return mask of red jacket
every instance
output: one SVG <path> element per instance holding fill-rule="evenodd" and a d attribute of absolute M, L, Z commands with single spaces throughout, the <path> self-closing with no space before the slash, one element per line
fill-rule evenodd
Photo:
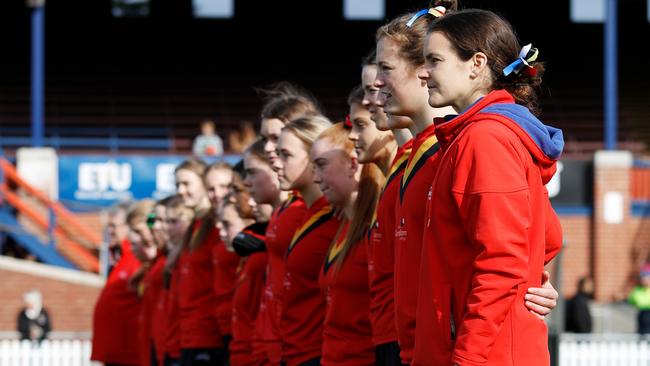
<path fill-rule="evenodd" d="M 395 254 L 395 233 L 396 210 L 401 180 L 411 151 L 412 139 L 403 146 L 399 148 L 394 159 L 385 184 L 377 205 L 375 221 L 371 227 L 367 250 L 368 256 L 368 274 L 371 300 L 370 305 L 370 318 L 373 330 L 373 341 L 375 345 L 379 345 L 397 341 L 397 334 L 395 322 L 394 292 Z"/>
<path fill-rule="evenodd" d="M 429 250 L 427 267 L 431 272 L 433 301 L 420 307 L 434 315 L 434 322 L 430 323 L 432 338 L 426 339 L 418 337 L 417 342 L 424 342 L 436 360 L 415 359 L 417 365 L 459 364 L 464 365 L 549 365 L 546 323 L 528 311 L 523 302 L 528 287 L 540 287 L 544 265 L 557 251 L 557 247 L 548 247 L 547 243 L 557 245 L 557 228 L 552 228 L 557 222 L 550 210 L 548 194 L 544 186 L 555 172 L 555 164 L 563 145 L 561 130 L 542 125 L 525 107 L 514 104 L 514 100 L 506 91 L 493 91 L 451 121 L 436 120 L 437 134 L 443 149 L 436 177 L 433 181 L 427 212 L 426 245 Z"/>
<path fill-rule="evenodd" d="M 138 339 L 140 323 L 141 300 L 135 291 L 128 288 L 128 281 L 132 274 L 140 268 L 140 263 L 132 253 L 130 241 L 124 240 L 121 245 L 122 251 L 122 257 L 112 270 L 102 291 L 97 301 L 93 316 L 93 332 L 91 360 L 104 362 L 128 365 L 137 365 L 139 361 Z"/>
<path fill-rule="evenodd" d="M 280 328 L 282 333 L 282 359 L 289 366 L 299 365 L 312 359 L 319 358 L 321 354 L 323 323 L 325 316 L 325 300 L 318 283 L 321 266 L 324 260 L 331 242 L 340 225 L 340 220 L 335 217 L 332 208 L 323 195 L 307 210 L 300 225 L 294 235 L 286 254 L 284 290 Z"/>
<path fill-rule="evenodd" d="M 401 349 L 400 356 L 403 363 L 407 364 L 411 362 L 415 342 L 416 310 L 418 290 L 420 259 L 422 248 L 422 235 L 424 231 L 424 218 L 426 202 L 425 198 L 434 175 L 438 157 L 439 144 L 435 135 L 435 126 L 432 124 L 415 136 L 410 156 L 402 177 L 397 206 L 397 217 L 395 235 L 395 315 L 399 345 Z"/>
<path fill-rule="evenodd" d="M 180 256 L 179 265 L 179 312 L 181 340 L 181 349 L 204 348 L 220 348 L 224 346 L 218 323 L 215 314 L 215 309 L 218 303 L 213 287 L 214 279 L 213 252 L 214 248 L 220 241 L 216 228 L 212 225 L 202 241 L 196 248 L 185 248 Z M 198 231 L 203 221 L 197 218 L 193 226 L 193 234 Z"/>
<path fill-rule="evenodd" d="M 160 343 L 156 344 L 156 337 L 160 341 L 161 335 L 160 328 L 160 324 L 156 324 L 159 320 L 158 311 L 159 300 L 163 289 L 163 272 L 166 256 L 160 254 L 154 260 L 151 266 L 143 278 L 143 285 L 144 291 L 142 309 L 142 316 L 144 328 L 143 333 L 147 340 L 143 342 L 143 347 L 142 352 L 146 352 L 146 354 L 141 354 L 141 361 L 146 359 L 147 363 L 141 362 L 142 365 L 151 366 L 151 346 L 154 345 L 157 359 L 161 359 L 162 354 L 160 348 Z"/>
<path fill-rule="evenodd" d="M 323 326 L 323 339 L 321 365 L 326 366 L 354 366 L 375 365 L 375 349 L 372 339 L 372 330 L 369 317 L 370 305 L 370 293 L 369 295 L 366 243 L 360 242 L 355 244 L 348 252 L 340 266 L 337 261 L 349 225 L 347 221 L 335 244 L 331 246 L 323 265 L 319 280 L 321 288 L 326 298 L 326 314 Z"/>
<path fill-rule="evenodd" d="M 267 263 L 267 252 L 258 252 L 252 254 L 248 257 L 243 259 L 243 265 L 238 272 L 237 282 L 233 299 L 232 322 L 232 340 L 230 344 L 230 364 L 233 366 L 253 366 L 261 364 L 261 361 L 256 360 L 253 350 L 252 342 L 255 332 L 255 326 L 260 306 L 260 301 L 263 293 L 265 280 L 265 275 Z"/>
<path fill-rule="evenodd" d="M 224 243 L 220 239 L 213 249 L 214 283 L 214 292 L 217 300 L 217 304 L 215 310 L 215 315 L 219 325 L 221 335 L 228 335 L 232 334 L 231 328 L 232 316 L 232 301 L 234 294 L 235 284 L 237 277 L 236 271 L 240 264 L 241 259 L 236 253 L 228 251 Z"/>
<path fill-rule="evenodd" d="M 268 255 L 269 267 L 268 286 L 266 287 L 263 304 L 267 307 L 264 328 L 264 338 L 268 348 L 270 365 L 279 364 L 281 356 L 281 339 L 280 322 L 281 306 L 284 287 L 284 263 L 286 252 L 295 232 L 306 212 L 306 207 L 303 199 L 299 196 L 293 195 L 280 207 L 275 210 L 269 222 L 266 233 L 266 246 Z"/>

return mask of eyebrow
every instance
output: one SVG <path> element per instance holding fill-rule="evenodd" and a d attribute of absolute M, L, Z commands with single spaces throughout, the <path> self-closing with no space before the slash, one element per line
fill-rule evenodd
<path fill-rule="evenodd" d="M 425 59 L 431 59 L 436 57 L 440 57 L 437 53 L 433 52 L 432 52 L 425 54 Z"/>

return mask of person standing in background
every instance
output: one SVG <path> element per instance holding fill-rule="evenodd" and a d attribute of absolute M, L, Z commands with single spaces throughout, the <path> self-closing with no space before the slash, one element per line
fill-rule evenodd
<path fill-rule="evenodd" d="M 590 276 L 581 277 L 578 283 L 578 289 L 575 295 L 571 299 L 567 301 L 566 312 L 566 331 L 576 333 L 591 333 L 592 329 L 592 319 L 589 308 L 589 302 L 593 297 L 593 281 Z"/>
<path fill-rule="evenodd" d="M 201 123 L 201 134 L 196 137 L 194 141 L 192 150 L 194 155 L 199 157 L 212 156 L 217 156 L 222 155 L 224 151 L 223 146 L 223 142 L 220 136 L 216 132 L 215 122 L 211 120 L 206 120 Z"/>
<path fill-rule="evenodd" d="M 639 311 L 637 321 L 639 334 L 650 334 L 650 263 L 646 263 L 642 268 L 639 275 L 639 284 L 633 289 L 628 298 L 629 303 L 635 306 Z"/>
<path fill-rule="evenodd" d="M 17 317 L 17 329 L 20 334 L 20 339 L 40 342 L 46 339 L 51 329 L 49 314 L 43 307 L 43 302 L 41 292 L 35 289 L 27 292 L 23 295 L 25 306 Z"/>

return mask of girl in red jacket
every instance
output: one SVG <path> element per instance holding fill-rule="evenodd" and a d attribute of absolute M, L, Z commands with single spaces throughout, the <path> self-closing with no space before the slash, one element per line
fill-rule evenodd
<path fill-rule="evenodd" d="M 313 179 L 313 170 L 310 163 L 309 152 L 318 135 L 332 125 L 330 121 L 321 116 L 299 118 L 287 124 L 282 130 L 277 146 L 278 154 L 281 164 L 278 173 L 281 188 L 288 191 L 297 191 L 303 199 L 307 210 L 293 235 L 285 255 L 284 293 L 281 304 L 280 329 L 282 336 L 282 359 L 287 366 L 305 366 L 318 365 L 321 353 L 323 321 L 325 317 L 325 300 L 318 283 L 320 269 L 331 241 L 339 225 L 339 220 L 335 217 L 333 209 Z"/>
<path fill-rule="evenodd" d="M 445 106 L 434 108 L 428 104 L 428 90 L 423 84 L 417 73 L 424 63 L 423 47 L 428 25 L 433 23 L 435 19 L 456 8 L 456 1 L 436 1 L 433 8 L 398 17 L 377 31 L 377 58 L 378 70 L 375 85 L 380 88 L 379 102 L 384 104 L 385 111 L 391 115 L 408 116 L 414 123 L 409 127 L 415 135 L 411 152 L 401 180 L 397 200 L 397 213 L 395 225 L 395 314 L 402 362 L 408 364 L 412 362 L 414 353 L 418 351 L 415 342 L 416 324 L 416 306 L 418 302 L 418 296 L 433 296 L 430 292 L 419 290 L 420 286 L 421 270 L 426 272 L 432 269 L 428 266 L 420 270 L 420 259 L 429 256 L 428 248 L 422 246 L 422 238 L 425 224 L 424 217 L 426 206 L 426 198 L 439 161 L 439 146 L 432 118 L 455 113 L 451 107 Z M 552 308 L 555 303 L 547 304 L 545 299 L 537 297 L 532 299 Z M 430 312 L 417 316 L 418 321 L 434 315 Z M 431 349 L 425 343 L 421 351 L 427 355 Z M 557 298 L 555 291 L 549 288 L 547 296 Z M 532 308 L 536 308 L 534 304 L 526 304 Z M 426 280 L 433 276 L 425 276 Z M 425 284 L 425 288 L 431 287 Z"/>
<path fill-rule="evenodd" d="M 134 254 L 132 244 L 129 239 L 123 239 L 121 246 L 121 257 L 111 271 L 96 303 L 93 316 L 93 334 L 91 359 L 113 365 L 133 366 L 140 365 L 141 350 L 138 340 L 141 322 L 139 320 L 141 305 L 141 300 L 135 289 L 129 287 L 129 278 L 140 269 L 141 264 Z M 118 205 L 118 210 L 110 213 L 112 222 L 133 223 L 140 229 L 143 224 L 145 229 L 143 233 L 149 241 L 150 235 L 145 223 L 147 214 L 151 211 L 153 205 L 151 201 L 143 201 L 136 204 L 125 213 Z M 141 236 L 131 232 L 134 225 L 129 225 L 129 236 L 135 240 L 142 240 Z"/>
<path fill-rule="evenodd" d="M 368 275 L 370 283 L 370 318 L 372 325 L 375 350 L 376 365 L 401 365 L 395 325 L 394 294 L 394 238 L 395 204 L 400 181 L 410 150 L 410 144 L 398 149 L 396 139 L 404 142 L 403 136 L 409 136 L 410 132 L 397 129 L 394 135 L 388 125 L 386 116 L 382 109 L 375 104 L 376 99 L 372 84 L 367 84 L 369 79 L 373 81 L 376 74 L 376 66 L 369 64 L 363 67 L 362 79 L 366 78 L 365 89 L 371 91 L 366 93 L 360 88 L 355 88 L 349 97 L 351 129 L 349 137 L 354 143 L 359 162 L 377 164 L 381 169 L 386 181 L 379 196 L 374 218 L 368 234 Z"/>
<path fill-rule="evenodd" d="M 214 225 L 214 218 L 203 180 L 206 168 L 202 160 L 190 159 L 180 164 L 175 171 L 177 194 L 182 197 L 186 206 L 194 210 L 195 218 L 186 238 L 178 263 L 178 289 L 179 323 L 181 339 L 181 365 L 218 365 L 223 363 L 225 351 L 222 336 L 215 313 L 219 301 L 213 290 L 215 274 L 213 263 L 213 250 L 220 242 L 219 235 Z"/>
<path fill-rule="evenodd" d="M 282 346 L 280 327 L 280 319 L 282 299 L 284 291 L 284 258 L 293 236 L 305 214 L 306 209 L 304 200 L 298 194 L 293 194 L 280 207 L 276 208 L 269 222 L 266 234 L 266 242 L 269 264 L 269 274 L 262 304 L 265 322 L 264 328 L 264 338 L 267 348 L 268 358 L 271 365 L 279 365 L 281 360 Z M 277 84 L 265 91 L 266 97 L 265 104 L 262 110 L 262 122 L 260 132 L 265 143 L 265 150 L 269 162 L 277 172 L 282 166 L 276 152 L 276 145 L 282 129 L 287 123 L 301 116 L 319 114 L 319 109 L 316 102 L 308 93 L 293 85 L 285 82 Z"/>
<path fill-rule="evenodd" d="M 287 193 L 280 190 L 277 174 L 271 167 L 264 149 L 266 142 L 264 139 L 260 139 L 247 148 L 244 154 L 244 163 L 245 175 L 244 184 L 248 189 L 251 196 L 257 205 L 271 205 L 273 212 L 272 216 L 279 216 L 275 214 L 282 208 L 288 197 Z M 264 327 L 269 324 L 268 319 L 268 308 L 264 300 L 269 298 L 261 297 L 259 307 L 255 318 L 254 333 L 252 336 L 251 343 L 252 350 L 251 357 L 256 365 L 261 365 L 268 364 L 268 354 L 266 344 L 264 338 L 266 332 Z M 261 244 L 258 240 L 252 240 L 246 245 L 247 251 L 244 255 L 259 251 L 266 251 L 266 236 Z M 266 293 L 264 290 L 268 284 L 269 279 L 265 272 L 266 282 L 262 291 L 262 296 Z M 268 263 L 268 253 L 267 255 L 267 265 Z M 266 228 L 263 233 L 265 234 Z"/>
<path fill-rule="evenodd" d="M 177 263 L 185 238 L 194 218 L 194 210 L 185 206 L 183 199 L 179 196 L 175 196 L 167 203 L 165 212 L 166 220 L 166 228 L 168 233 L 167 250 L 168 256 L 164 268 L 163 282 L 165 287 L 159 299 L 158 307 L 162 309 L 161 329 L 162 349 L 164 356 L 163 366 L 180 366 L 181 338 L 179 327 L 179 304 L 178 297 L 179 271 Z"/>
<path fill-rule="evenodd" d="M 219 240 L 219 242 L 213 247 L 212 256 L 214 271 L 214 291 L 217 302 L 215 309 L 215 315 L 219 324 L 219 329 L 223 339 L 225 353 L 224 357 L 225 361 L 229 358 L 228 353 L 230 339 L 232 338 L 231 324 L 232 314 L 232 300 L 234 293 L 237 269 L 240 263 L 240 258 L 231 250 L 227 250 L 223 240 Z M 204 182 L 209 200 L 211 204 L 211 208 L 215 225 L 219 222 L 219 216 L 218 211 L 225 196 L 230 192 L 235 174 L 228 163 L 218 162 L 207 167 L 204 177 Z"/>
<path fill-rule="evenodd" d="M 227 194 L 219 205 L 217 227 L 220 232 L 221 239 L 228 251 L 232 251 L 233 239 L 248 226 L 255 222 L 251 217 L 241 217 L 236 206 L 236 198 Z M 252 322 L 249 311 L 236 311 L 231 311 L 231 321 L 233 332 L 233 339 L 231 343 L 230 362 L 232 366 L 252 364 L 248 358 L 251 351 L 250 347 Z M 259 305 L 259 301 L 254 301 L 261 296 L 262 292 L 261 286 L 252 286 L 258 288 L 257 297 L 250 297 L 249 286 L 254 284 L 250 281 L 263 282 L 264 277 L 259 269 L 260 263 L 254 258 L 242 258 L 238 257 L 239 261 L 236 271 L 237 281 L 234 297 L 245 298 L 249 301 L 252 309 Z M 262 252 L 261 265 L 266 266 L 265 253 Z M 255 273 L 251 273 L 253 269 Z"/>
<path fill-rule="evenodd" d="M 147 272 L 145 273 L 143 281 L 143 322 L 147 327 L 147 332 L 148 336 L 146 339 L 147 346 L 146 365 L 162 365 L 164 361 L 164 331 L 165 325 L 164 306 L 160 306 L 160 301 L 164 287 L 163 284 L 163 271 L 167 256 L 167 251 L 166 246 L 169 240 L 166 224 L 166 206 L 175 196 L 171 196 L 157 202 L 153 212 L 148 215 L 146 223 L 151 230 L 157 249 L 157 254 Z"/>
<path fill-rule="evenodd" d="M 362 166 L 358 163 L 352 141 L 348 138 L 349 131 L 341 122 L 322 133 L 312 147 L 311 156 L 314 165 L 315 179 L 329 201 L 343 209 L 345 219 L 333 237 L 331 245 L 322 267 L 319 281 L 326 298 L 326 314 L 323 328 L 322 365 L 374 365 L 375 361 L 370 320 L 370 300 L 368 276 L 368 260 L 365 240 L 374 212 L 378 195 L 384 181 L 380 169 L 373 163 Z"/>
<path fill-rule="evenodd" d="M 536 90 L 541 81 L 542 65 L 537 62 L 538 50 L 530 45 L 521 48 L 509 23 L 492 12 L 479 10 L 467 10 L 444 16 L 431 24 L 424 46 L 425 66 L 419 75 L 429 88 L 429 103 L 436 107 L 451 105 L 462 113 L 452 119 L 438 119 L 436 133 L 441 145 L 440 162 L 430 190 L 426 218 L 427 245 L 432 253 L 428 258 L 435 301 L 428 304 L 428 311 L 436 314 L 434 337 L 428 340 L 428 346 L 441 364 L 476 365 L 548 365 L 547 330 L 544 321 L 530 312 L 525 305 L 526 288 L 541 285 L 543 267 L 557 252 L 559 245 L 549 245 L 548 228 L 556 223 L 545 186 L 555 172 L 556 162 L 563 148 L 562 131 L 542 124 L 533 114 L 538 112 Z"/>
<path fill-rule="evenodd" d="M 424 222 L 425 199 L 437 162 L 439 145 L 435 135 L 434 118 L 455 113 L 451 107 L 433 108 L 428 103 L 427 88 L 417 76 L 417 72 L 424 62 L 422 54 L 422 44 L 428 24 L 435 19 L 456 8 L 456 1 L 434 1 L 434 7 L 417 13 L 411 13 L 400 16 L 378 29 L 376 34 L 378 71 L 375 84 L 380 90 L 379 96 L 386 112 L 391 115 L 408 117 L 413 122 L 409 127 L 413 135 L 412 151 L 408 158 L 397 194 L 394 240 L 395 249 L 395 316 L 402 363 L 410 364 L 414 351 L 419 272 Z"/>

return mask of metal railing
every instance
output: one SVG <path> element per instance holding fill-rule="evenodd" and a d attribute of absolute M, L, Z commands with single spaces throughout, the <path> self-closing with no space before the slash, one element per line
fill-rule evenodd
<path fill-rule="evenodd" d="M 646 366 L 650 365 L 650 338 L 633 334 L 562 334 L 560 338 L 559 353 L 559 366 Z"/>

